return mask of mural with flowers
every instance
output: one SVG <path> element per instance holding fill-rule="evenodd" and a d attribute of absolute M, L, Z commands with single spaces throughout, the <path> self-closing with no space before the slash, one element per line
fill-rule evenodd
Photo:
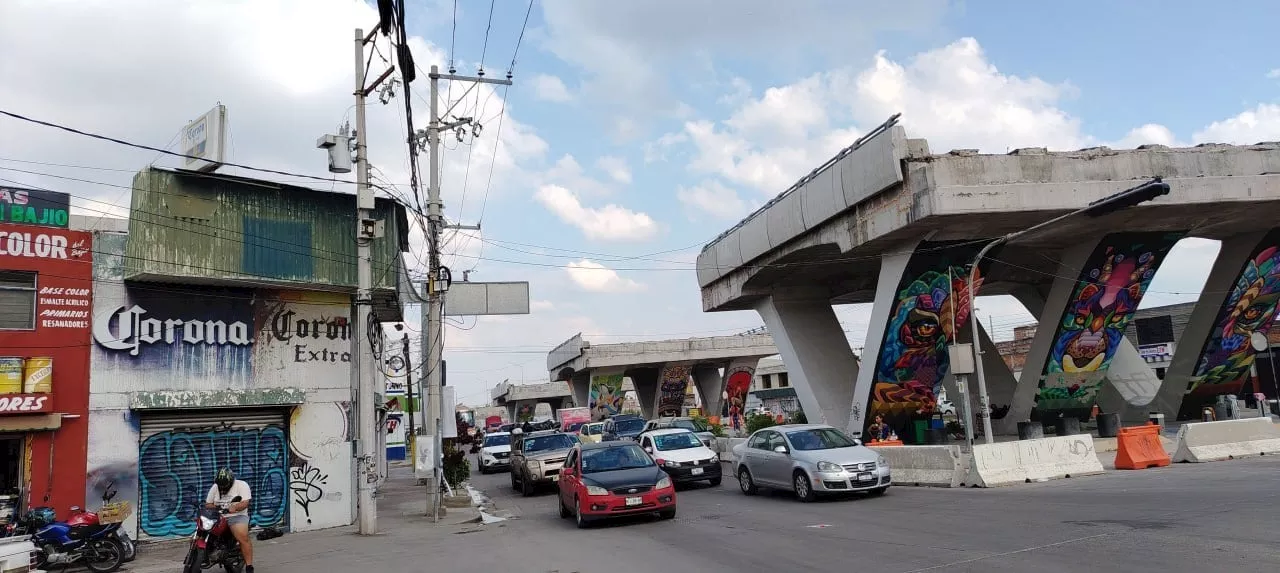
<path fill-rule="evenodd" d="M 589 401 L 593 420 L 598 421 L 622 413 L 625 394 L 623 390 L 623 374 L 593 375 L 591 380 Z"/>

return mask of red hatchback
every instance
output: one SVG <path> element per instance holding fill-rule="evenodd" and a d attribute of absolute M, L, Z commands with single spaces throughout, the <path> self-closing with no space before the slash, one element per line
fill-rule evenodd
<path fill-rule="evenodd" d="M 586 527 L 593 521 L 607 518 L 656 512 L 662 519 L 672 519 L 676 514 L 676 495 L 671 479 L 634 441 L 613 441 L 593 444 L 582 444 L 573 448 L 567 457 L 559 478 L 559 511 L 562 518 L 575 517 L 579 528 Z"/>

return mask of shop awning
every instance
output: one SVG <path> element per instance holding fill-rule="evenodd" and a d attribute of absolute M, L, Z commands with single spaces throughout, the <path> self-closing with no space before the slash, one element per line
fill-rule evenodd
<path fill-rule="evenodd" d="M 7 433 L 56 430 L 60 428 L 63 414 L 53 413 L 51 414 L 40 414 L 0 416 L 0 433 Z"/>

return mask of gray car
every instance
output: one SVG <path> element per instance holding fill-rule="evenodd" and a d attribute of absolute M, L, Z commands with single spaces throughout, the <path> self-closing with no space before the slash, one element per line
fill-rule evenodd
<path fill-rule="evenodd" d="M 736 459 L 735 471 L 742 493 L 753 496 L 760 487 L 793 490 L 801 501 L 811 501 L 821 494 L 855 492 L 884 493 L 891 484 L 890 468 L 884 457 L 864 446 L 858 440 L 831 426 L 814 424 L 772 426 L 756 431 L 743 443 L 733 448 Z"/>
<path fill-rule="evenodd" d="M 539 486 L 550 484 L 558 481 L 561 468 L 570 449 L 579 443 L 576 436 L 552 430 L 527 433 L 517 432 L 512 442 L 510 461 L 510 475 L 512 487 L 526 496 L 532 496 Z"/>

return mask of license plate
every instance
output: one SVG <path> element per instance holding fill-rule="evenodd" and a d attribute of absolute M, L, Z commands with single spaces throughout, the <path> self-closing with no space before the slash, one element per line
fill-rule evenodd
<path fill-rule="evenodd" d="M 629 497 L 625 499 L 626 506 L 635 506 L 642 505 L 643 501 L 642 497 Z"/>
<path fill-rule="evenodd" d="M 874 479 L 874 474 L 869 472 L 866 472 L 858 474 L 857 479 L 859 481 L 869 481 Z"/>
<path fill-rule="evenodd" d="M 703 468 L 693 468 L 691 471 L 691 475 L 701 475 L 705 472 Z"/>

